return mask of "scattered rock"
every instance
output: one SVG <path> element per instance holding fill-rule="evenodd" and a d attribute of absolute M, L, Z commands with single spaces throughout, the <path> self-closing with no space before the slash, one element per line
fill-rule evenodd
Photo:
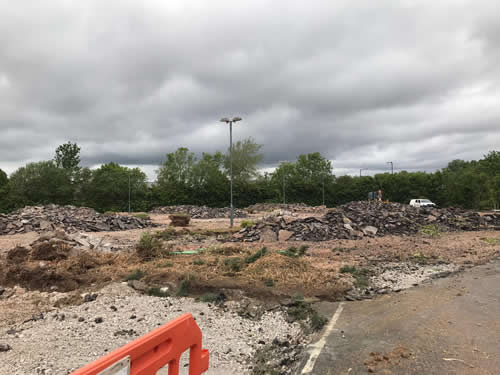
<path fill-rule="evenodd" d="M 68 232 L 84 231 L 85 232 L 114 231 L 152 227 L 152 222 L 148 219 L 142 219 L 131 216 L 119 215 L 109 215 L 101 214 L 90 208 L 70 206 L 60 206 L 51 204 L 44 206 L 28 206 L 9 214 L 0 214 L 0 235 L 21 233 L 34 231 L 39 232 L 53 231 L 56 228 L 61 228 Z"/>
<path fill-rule="evenodd" d="M 260 234 L 260 242 L 276 242 L 277 240 L 277 234 L 270 228 L 265 228 L 267 229 L 262 230 Z"/>
<path fill-rule="evenodd" d="M 177 205 L 175 206 L 167 206 L 157 207 L 152 210 L 151 213 L 162 214 L 172 214 L 181 213 L 189 215 L 192 218 L 198 219 L 219 218 L 230 218 L 230 208 L 216 208 L 204 206 L 184 205 Z M 234 208 L 234 217 L 241 218 L 248 216 L 245 211 L 240 209 Z"/>
<path fill-rule="evenodd" d="M 288 241 L 288 240 L 294 233 L 290 231 L 284 230 L 280 230 L 278 236 L 278 238 L 279 242 L 283 242 Z"/>
<path fill-rule="evenodd" d="M 231 241 L 252 242 L 256 241 L 267 242 L 275 236 L 285 233 L 288 241 L 323 241 L 337 239 L 359 239 L 365 236 L 406 235 L 412 235 L 417 233 L 427 226 L 433 225 L 432 231 L 456 231 L 465 230 L 472 231 L 486 229 L 494 229 L 500 226 L 500 214 L 489 214 L 481 216 L 476 212 L 455 208 L 438 209 L 432 208 L 420 208 L 398 203 L 386 203 L 374 201 L 360 201 L 347 204 L 331 210 L 321 217 L 292 218 L 293 220 L 277 215 L 268 216 L 253 226 L 242 229 Z"/>
<path fill-rule="evenodd" d="M 6 352 L 11 350 L 12 349 L 10 345 L 8 344 L 0 343 L 0 352 Z"/>
<path fill-rule="evenodd" d="M 147 291 L 148 287 L 149 286 L 145 283 L 139 280 L 129 280 L 128 283 L 129 286 L 138 291 L 144 292 Z"/>

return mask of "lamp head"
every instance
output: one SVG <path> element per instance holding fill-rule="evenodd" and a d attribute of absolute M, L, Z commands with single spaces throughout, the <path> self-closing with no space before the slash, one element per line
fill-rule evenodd
<path fill-rule="evenodd" d="M 231 121 L 227 118 L 225 117 L 221 119 L 220 118 L 220 122 L 223 122 L 228 123 Z"/>
<path fill-rule="evenodd" d="M 242 118 L 240 117 L 234 117 L 232 120 L 232 122 L 237 122 L 242 120 Z"/>

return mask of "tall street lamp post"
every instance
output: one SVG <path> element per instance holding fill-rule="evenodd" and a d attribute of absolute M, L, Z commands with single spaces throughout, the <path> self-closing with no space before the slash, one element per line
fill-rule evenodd
<path fill-rule="evenodd" d="M 286 197 L 285 193 L 286 195 L 285 184 L 285 174 L 283 169 L 282 174 L 283 191 L 283 204 L 286 204 Z"/>
<path fill-rule="evenodd" d="M 239 117 L 233 117 L 232 119 L 224 118 L 223 118 L 219 121 L 229 124 L 230 132 L 230 226 L 232 229 L 234 220 L 233 197 L 233 186 L 232 165 L 232 127 L 233 123 L 243 120 Z"/>
<path fill-rule="evenodd" d="M 387 164 L 391 164 L 391 174 L 395 173 L 394 172 L 393 166 L 393 162 L 392 161 L 388 161 L 390 162 L 387 162 Z"/>
<path fill-rule="evenodd" d="M 325 188 L 324 183 L 325 178 L 323 175 L 322 182 L 322 203 L 324 207 L 325 205 Z"/>

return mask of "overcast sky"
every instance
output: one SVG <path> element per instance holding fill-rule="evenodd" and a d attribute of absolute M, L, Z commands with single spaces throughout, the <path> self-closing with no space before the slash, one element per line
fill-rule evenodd
<path fill-rule="evenodd" d="M 196 153 L 228 149 L 228 128 L 218 121 L 223 116 L 239 115 L 244 119 L 234 128 L 234 140 L 252 136 L 262 145 L 265 156 L 263 168 L 270 168 L 281 160 L 294 160 L 299 154 L 318 151 L 333 161 L 335 175 L 358 174 L 361 167 L 367 175 L 388 167 L 386 161 L 394 161 L 394 169 L 431 171 L 445 166 L 452 159 L 479 159 L 490 150 L 500 150 L 500 25 L 497 2 L 491 0 L 373 1 L 276 1 L 164 1 L 22 1 L 0 0 L 0 168 L 10 173 L 27 162 L 51 159 L 57 146 L 68 140 L 80 144 L 83 164 L 91 166 L 110 161 L 144 167 L 150 177 L 165 155 L 183 145 Z"/>

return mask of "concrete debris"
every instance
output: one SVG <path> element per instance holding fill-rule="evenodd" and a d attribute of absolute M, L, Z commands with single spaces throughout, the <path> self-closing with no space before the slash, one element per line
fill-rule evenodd
<path fill-rule="evenodd" d="M 175 206 L 167 206 L 157 207 L 152 210 L 151 213 L 158 214 L 170 214 L 181 213 L 186 214 L 195 219 L 223 218 L 230 218 L 230 208 L 227 207 L 223 208 L 217 208 L 204 206 L 186 205 L 177 205 Z M 234 208 L 234 217 L 239 218 L 243 218 L 248 216 L 246 211 L 240 209 Z"/>
<path fill-rule="evenodd" d="M 28 206 L 9 214 L 0 214 L 0 235 L 23 233 L 32 231 L 39 232 L 53 231 L 58 228 L 62 228 L 67 232 L 76 232 L 80 231 L 87 232 L 114 231 L 144 228 L 151 227 L 153 223 L 148 219 L 142 219 L 130 216 L 101 214 L 90 208 L 70 206 L 47 205 L 45 206 Z"/>
<path fill-rule="evenodd" d="M 58 261 L 67 259 L 71 256 L 75 256 L 84 251 L 94 250 L 99 251 L 112 251 L 116 249 L 102 242 L 102 239 L 95 239 L 84 233 L 67 233 L 61 230 L 56 231 L 43 233 L 34 241 L 30 245 L 24 246 L 17 246 L 7 252 L 6 257 L 8 263 L 13 264 L 18 264 L 28 260 L 49 261 Z"/>
<path fill-rule="evenodd" d="M 253 241 L 270 242 L 276 241 L 272 233 L 280 237 L 280 241 L 323 241 L 337 239 L 359 239 L 367 236 L 372 237 L 390 235 L 410 235 L 418 233 L 428 226 L 428 230 L 445 231 L 474 231 L 484 229 L 500 229 L 500 215 L 496 214 L 481 215 L 476 212 L 455 208 L 438 209 L 434 208 L 419 208 L 397 203 L 385 203 L 373 201 L 362 201 L 360 202 L 352 202 L 329 211 L 323 217 L 315 217 L 299 218 L 287 216 L 270 216 L 253 226 L 242 229 L 232 241 L 255 242 Z"/>
<path fill-rule="evenodd" d="M 245 208 L 250 213 L 265 212 L 278 211 L 276 210 L 287 211 L 292 213 L 296 212 L 305 213 L 325 213 L 327 210 L 326 206 L 309 206 L 303 203 L 293 204 L 266 203 L 265 203 L 258 203 Z"/>

